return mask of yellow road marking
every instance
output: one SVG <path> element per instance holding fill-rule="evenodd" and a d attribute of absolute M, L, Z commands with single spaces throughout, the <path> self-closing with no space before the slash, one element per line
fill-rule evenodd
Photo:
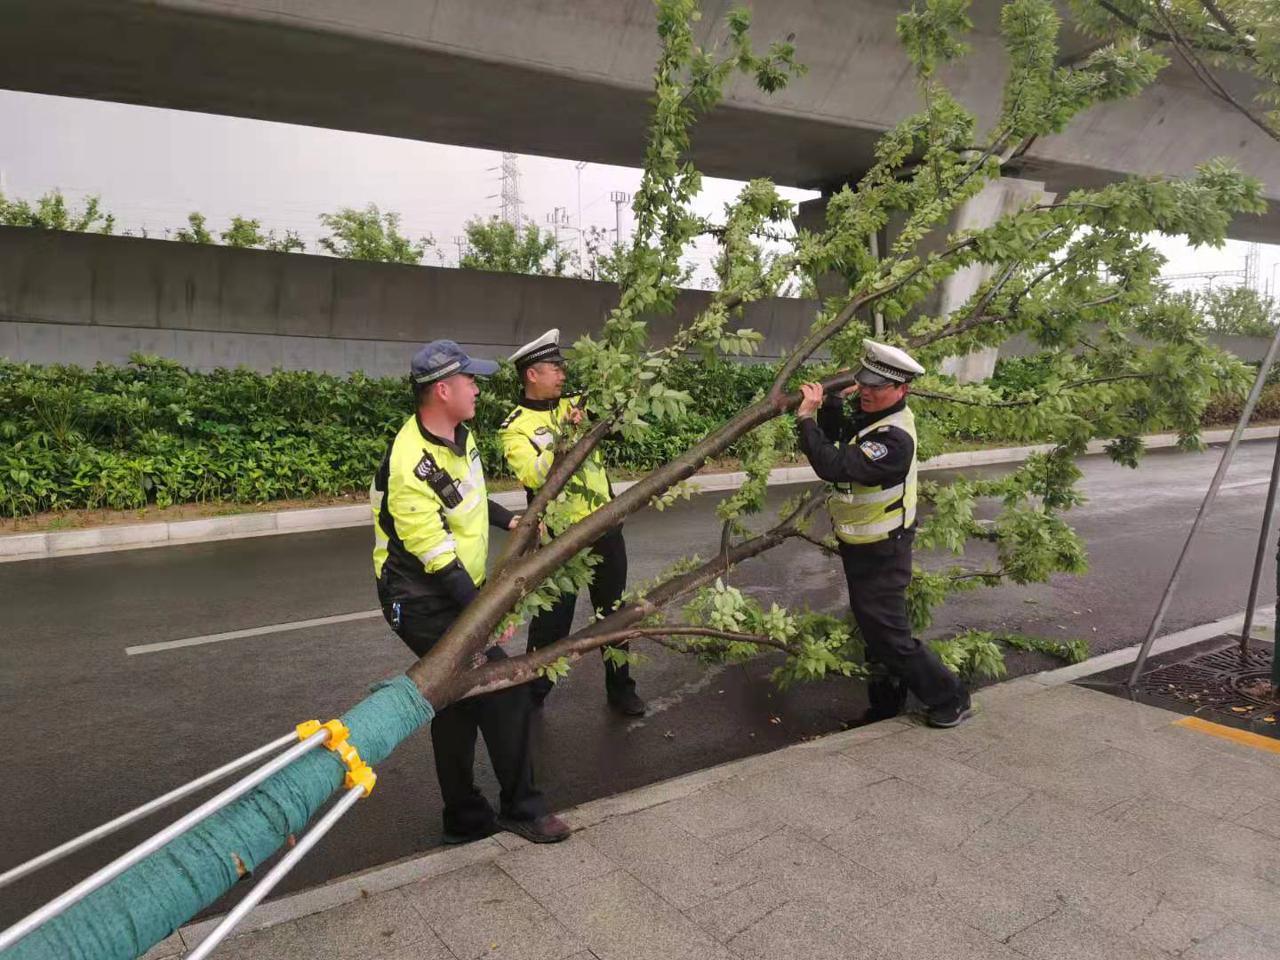
<path fill-rule="evenodd" d="M 1232 741 L 1239 744 L 1272 753 L 1280 754 L 1280 740 L 1211 722 L 1195 716 L 1189 716 L 1175 721 L 1174 725 L 1198 731 L 1213 736 Z"/>

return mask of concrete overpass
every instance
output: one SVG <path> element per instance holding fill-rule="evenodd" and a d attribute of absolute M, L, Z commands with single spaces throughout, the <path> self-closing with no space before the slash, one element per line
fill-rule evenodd
<path fill-rule="evenodd" d="M 0 0 L 0 87 L 265 119 L 472 146 L 636 166 L 640 159 L 655 46 L 651 0 L 217 0 Z M 735 83 L 727 101 L 695 134 L 695 158 L 709 175 L 739 178 L 768 176 L 781 183 L 816 188 L 838 184 L 865 167 L 878 134 L 917 106 L 912 76 L 894 38 L 894 19 L 907 3 L 888 0 L 754 0 L 755 36 L 762 42 L 792 35 L 809 73 L 776 98 L 765 98 L 746 80 Z M 1128 174 L 1182 174 L 1214 154 L 1229 154 L 1267 183 L 1267 196 L 1280 199 L 1280 149 L 1240 117 L 1211 98 L 1190 75 L 1175 68 L 1135 101 L 1097 108 L 1062 135 L 1037 142 L 1016 174 L 1056 193 Z M 987 118 L 998 108 L 1004 59 L 994 30 L 998 0 L 976 0 L 973 54 L 948 77 L 965 102 Z M 1280 242 L 1280 206 L 1264 217 L 1239 222 L 1233 232 L 1241 238 Z M 714 31 L 730 0 L 706 0 L 702 33 Z M 1068 35 L 1066 53 L 1084 50 L 1084 40 Z"/>

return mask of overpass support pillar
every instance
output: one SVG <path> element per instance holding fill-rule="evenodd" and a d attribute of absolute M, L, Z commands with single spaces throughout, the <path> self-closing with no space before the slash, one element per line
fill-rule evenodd
<path fill-rule="evenodd" d="M 964 203 L 954 214 L 948 232 L 978 229 L 993 225 L 1002 217 L 1030 204 L 1052 201 L 1054 194 L 1045 192 L 1045 183 L 1007 177 L 989 182 L 981 192 Z M 947 278 L 941 286 L 938 313 L 948 315 L 962 308 L 984 282 L 994 274 L 996 267 L 986 264 L 975 264 L 959 271 Z M 993 375 L 999 349 L 991 346 L 966 355 L 947 357 L 942 364 L 940 372 L 954 376 L 961 383 L 979 382 Z"/>
<path fill-rule="evenodd" d="M 1002 178 L 987 184 L 981 192 L 964 203 L 954 214 L 946 230 L 939 232 L 938 237 L 958 231 L 977 229 L 992 225 L 1001 217 L 1028 204 L 1052 201 L 1054 194 L 1046 192 L 1043 182 L 1011 178 Z M 923 308 L 926 312 L 948 315 L 962 307 L 994 272 L 993 266 L 980 264 L 964 268 L 945 280 L 937 293 Z M 950 357 L 943 361 L 941 372 L 955 377 L 962 383 L 982 381 L 993 374 L 998 353 L 998 348 L 987 348 L 967 355 Z M 797 228 L 819 231 L 825 227 L 827 196 L 801 203 L 794 219 Z M 847 292 L 851 279 L 833 271 L 816 278 L 817 293 L 822 299 Z M 882 247 L 892 243 L 896 232 L 893 223 L 879 240 Z"/>

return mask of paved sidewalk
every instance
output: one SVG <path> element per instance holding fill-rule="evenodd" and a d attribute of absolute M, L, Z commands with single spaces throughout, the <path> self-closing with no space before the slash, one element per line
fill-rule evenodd
<path fill-rule="evenodd" d="M 559 846 L 536 847 L 508 835 L 372 872 L 269 905 L 249 919 L 261 928 L 228 941 L 215 956 L 245 960 L 525 958 L 529 960 L 718 960 L 722 958 L 941 960 L 1280 960 L 1280 754 L 1176 725 L 1177 715 L 1064 683 L 1073 674 L 1058 671 L 990 687 L 978 696 L 980 715 L 955 731 L 933 731 L 902 720 L 880 723 L 589 804 L 570 813 L 575 835 Z M 187 927 L 149 955 L 175 958 L 209 932 L 210 922 Z"/>

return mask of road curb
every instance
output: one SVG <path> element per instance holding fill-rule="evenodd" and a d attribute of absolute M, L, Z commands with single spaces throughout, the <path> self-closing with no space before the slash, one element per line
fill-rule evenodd
<path fill-rule="evenodd" d="M 296 920 L 382 892 L 478 863 L 490 862 L 529 843 L 510 834 L 500 834 L 463 847 L 443 848 L 357 873 L 264 904 L 249 914 L 235 932 L 242 934 Z M 766 771 L 796 751 L 820 757 L 848 749 L 851 745 L 920 728 L 918 724 L 901 718 L 841 732 L 729 762 L 618 794 L 590 801 L 560 813 L 576 832 L 617 816 L 628 815 L 680 799 L 716 782 Z M 980 708 L 1023 696 L 1036 695 L 1088 675 L 1133 661 L 1140 645 L 1133 645 L 1074 665 L 1030 675 L 985 687 L 973 695 Z M 1151 655 L 1178 649 L 1241 628 L 1244 617 L 1243 613 L 1157 638 Z M 195 947 L 222 919 L 215 917 L 185 926 L 145 956 L 142 960 L 167 960 Z M 1264 626 L 1274 623 L 1275 606 L 1257 609 L 1257 622 Z"/>
<path fill-rule="evenodd" d="M 371 524 L 368 503 L 346 506 L 250 513 L 188 520 L 98 527 L 78 530 L 0 535 L 0 563 L 146 548 L 185 545 L 223 540 L 318 531 Z M 921 464 L 921 472 L 1020 462 L 1034 453 L 1049 451 L 1052 444 L 947 453 Z M 746 478 L 743 472 L 698 474 L 688 482 L 698 493 L 737 489 Z M 809 466 L 789 466 L 771 471 L 769 486 L 814 482 L 818 479 Z M 517 490 L 495 494 L 493 499 L 509 509 L 521 509 L 526 503 L 524 492 Z M 1144 437 L 1147 449 L 1164 449 L 1176 446 L 1176 434 L 1161 434 Z M 1280 435 L 1280 426 L 1246 428 L 1244 440 L 1270 439 Z M 1226 443 L 1232 430 L 1213 430 L 1201 435 L 1206 444 Z M 1106 442 L 1093 440 L 1087 449 L 1090 456 L 1104 453 Z M 615 483 L 616 494 L 628 489 L 635 481 Z"/>

